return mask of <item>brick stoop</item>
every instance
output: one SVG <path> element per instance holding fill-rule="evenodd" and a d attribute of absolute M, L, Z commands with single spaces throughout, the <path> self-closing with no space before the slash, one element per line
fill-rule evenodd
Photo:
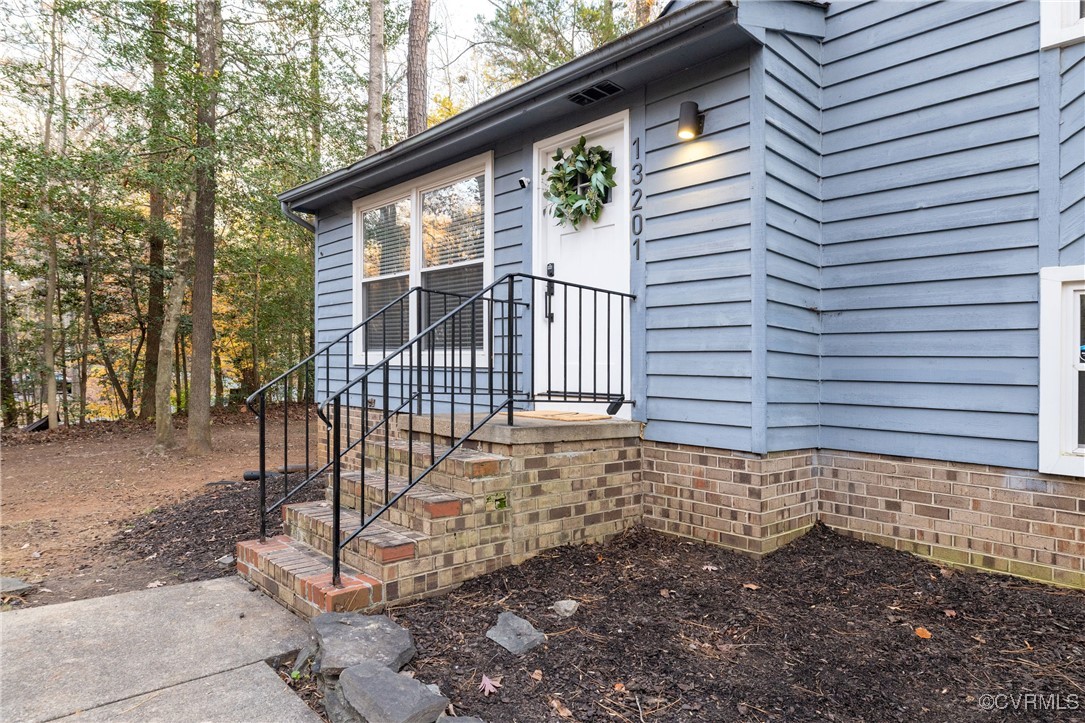
<path fill-rule="evenodd" d="M 499 440 L 486 449 L 460 447 L 341 550 L 343 588 L 331 587 L 332 518 L 331 487 L 326 501 L 287 504 L 282 507 L 284 536 L 238 544 L 238 573 L 284 605 L 305 617 L 329 610 L 377 610 L 383 606 L 449 590 L 470 579 L 523 560 L 546 549 L 575 542 L 600 542 L 634 524 L 639 516 L 639 423 L 599 425 L 595 438 L 589 429 L 527 425 L 493 431 Z M 361 527 L 362 512 L 372 514 L 386 503 L 385 468 L 390 471 L 387 493 L 389 499 L 406 488 L 408 473 L 418 474 L 449 449 L 437 443 L 431 451 L 429 435 L 416 431 L 413 443 L 407 440 L 408 430 L 393 429 L 390 439 L 369 441 L 346 460 L 348 471 L 340 476 L 340 540 L 346 539 Z M 438 432 L 435 442 L 449 440 Z"/>
<path fill-rule="evenodd" d="M 331 584 L 330 559 L 284 534 L 262 542 L 258 540 L 239 542 L 237 546 L 237 570 L 240 576 L 259 588 L 278 602 L 303 617 L 308 618 L 324 612 L 344 612 L 379 607 L 383 602 L 383 585 L 380 580 L 343 565 L 341 572 L 341 585 L 337 587 Z"/>

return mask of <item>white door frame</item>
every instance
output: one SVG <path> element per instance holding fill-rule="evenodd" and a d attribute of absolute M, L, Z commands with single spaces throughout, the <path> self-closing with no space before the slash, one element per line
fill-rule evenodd
<path fill-rule="evenodd" d="M 568 147 L 576 143 L 580 137 L 621 130 L 621 142 L 625 150 L 626 178 L 629 178 L 630 158 L 630 114 L 628 108 L 618 112 L 533 143 L 531 240 L 532 244 L 532 275 L 545 278 L 545 258 L 543 250 L 547 232 L 547 225 L 553 221 L 545 214 L 544 184 L 542 178 L 543 169 L 549 164 L 550 156 L 556 146 Z M 632 398 L 632 307 L 625 319 L 629 327 L 625 335 L 625 367 L 621 372 L 626 382 L 625 396 L 628 401 L 622 410 L 626 414 L 630 414 Z M 619 226 L 628 251 L 631 241 L 629 221 L 631 213 L 631 197 L 628 188 L 619 188 L 609 204 L 616 204 L 625 221 Z M 630 251 L 626 287 L 615 291 L 632 292 L 632 256 Z M 541 316 L 542 308 L 533 301 L 532 313 L 533 327 Z M 536 364 L 535 378 L 532 382 L 534 388 L 538 391 L 542 367 Z M 587 410 L 588 405 L 578 404 L 572 407 Z M 554 279 L 561 281 L 560 274 Z"/>
<path fill-rule="evenodd" d="M 546 229 L 544 223 L 550 220 L 543 214 L 544 206 L 542 173 L 550 158 L 542 155 L 557 146 L 570 146 L 576 143 L 581 136 L 621 129 L 627 155 L 630 144 L 629 110 L 625 109 L 616 113 L 537 142 L 533 145 L 532 196 L 532 275 L 545 276 L 541 241 Z M 620 198 L 612 198 L 611 203 L 619 202 L 626 218 L 630 215 L 630 196 L 628 192 L 619 193 Z M 629 229 L 627 223 L 625 233 L 628 241 Z"/>

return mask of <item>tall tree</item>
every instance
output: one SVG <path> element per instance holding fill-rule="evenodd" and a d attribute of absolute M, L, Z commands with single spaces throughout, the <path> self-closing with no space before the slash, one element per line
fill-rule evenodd
<path fill-rule="evenodd" d="M 57 228 L 51 196 L 51 189 L 47 186 L 42 208 L 46 223 L 45 237 L 47 248 L 46 290 L 43 317 L 43 370 L 45 377 L 45 397 L 49 429 L 59 427 L 59 418 L 57 398 L 55 343 L 54 339 L 55 319 L 55 307 L 58 296 L 58 251 Z M 47 162 L 54 159 L 54 125 L 58 104 L 61 116 L 59 130 L 60 140 L 57 155 L 62 156 L 66 153 L 68 122 L 68 114 L 63 42 L 63 19 L 57 7 L 54 3 L 50 9 L 50 24 L 48 48 L 48 98 L 43 129 L 42 154 Z"/>
<path fill-rule="evenodd" d="M 169 8 L 166 0 L 151 0 L 149 11 L 149 58 L 152 68 L 152 83 L 149 100 L 148 163 L 148 206 L 149 216 L 147 229 L 148 257 L 147 348 L 140 400 L 139 418 L 150 419 L 155 415 L 155 395 L 154 390 L 157 371 L 159 344 L 161 335 L 164 298 L 164 253 L 167 230 L 165 218 L 164 163 L 163 159 L 167 118 L 166 57 L 166 37 Z"/>
<path fill-rule="evenodd" d="M 187 287 L 192 246 L 193 248 L 195 193 L 188 192 L 183 206 L 181 230 L 179 237 L 177 260 L 164 311 L 163 326 L 158 353 L 155 393 L 156 401 L 155 430 L 155 450 L 162 452 L 175 446 L 174 432 L 172 423 L 171 390 L 173 386 L 174 360 L 174 346 Z M 180 407 L 181 385 L 177 383 L 178 402 Z"/>
<path fill-rule="evenodd" d="M 653 9 L 655 3 L 654 0 L 634 0 L 635 10 L 635 22 L 639 28 L 650 22 Z"/>
<path fill-rule="evenodd" d="M 497 5 L 494 17 L 482 26 L 479 39 L 481 51 L 486 61 L 485 75 L 493 91 L 502 90 L 523 83 L 618 37 L 634 28 L 634 19 L 626 12 L 616 13 L 612 0 L 584 0 L 572 3 L 567 0 L 510 0 Z"/>
<path fill-rule="evenodd" d="M 5 271 L 7 264 L 7 224 L 5 210 L 5 201 L 2 189 L 0 189 L 0 408 L 4 427 L 10 428 L 18 424 L 18 409 L 15 398 L 12 365 L 11 344 L 12 340 L 10 330 L 11 322 Z"/>
<path fill-rule="evenodd" d="M 188 435 L 190 452 L 208 453 L 212 446 L 210 424 L 213 327 L 212 307 L 213 301 L 217 164 L 215 135 L 217 119 L 217 92 L 219 81 L 219 46 L 221 31 L 221 7 L 218 0 L 197 0 L 195 30 L 198 71 L 196 119 L 194 239 L 193 259 L 194 267 L 191 301 L 192 343 L 191 391 L 188 403 Z"/>
<path fill-rule="evenodd" d="M 411 0 L 408 34 L 407 81 L 407 105 L 408 135 L 413 136 L 425 130 L 427 122 L 427 107 L 428 103 L 427 82 L 428 47 L 430 12 L 430 0 Z"/>
<path fill-rule="evenodd" d="M 367 128 L 367 155 L 377 152 L 383 145 L 383 106 L 384 84 L 385 42 L 385 11 L 384 0 L 370 0 L 369 59 Z"/>

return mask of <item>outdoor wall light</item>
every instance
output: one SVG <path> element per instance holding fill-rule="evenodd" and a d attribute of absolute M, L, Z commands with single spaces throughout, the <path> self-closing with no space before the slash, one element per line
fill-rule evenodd
<path fill-rule="evenodd" d="M 678 131 L 678 138 L 682 140 L 690 140 L 696 138 L 703 132 L 704 116 L 699 111 L 697 103 L 692 101 L 686 101 L 681 103 L 679 112 Z"/>

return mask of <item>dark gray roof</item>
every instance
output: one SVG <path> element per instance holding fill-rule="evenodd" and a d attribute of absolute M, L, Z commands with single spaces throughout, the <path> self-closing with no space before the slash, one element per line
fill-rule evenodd
<path fill-rule="evenodd" d="M 694 2 L 678 9 L 670 6 L 688 0 L 674 0 L 658 20 L 534 79 L 471 108 L 442 123 L 353 164 L 281 193 L 278 197 L 289 210 L 312 213 L 333 203 L 365 195 L 433 168 L 479 152 L 534 125 L 575 113 L 579 109 L 567 96 L 606 78 L 624 88 L 635 88 L 647 82 L 661 78 L 750 41 L 748 36 L 735 26 L 735 4 L 729 0 Z"/>

